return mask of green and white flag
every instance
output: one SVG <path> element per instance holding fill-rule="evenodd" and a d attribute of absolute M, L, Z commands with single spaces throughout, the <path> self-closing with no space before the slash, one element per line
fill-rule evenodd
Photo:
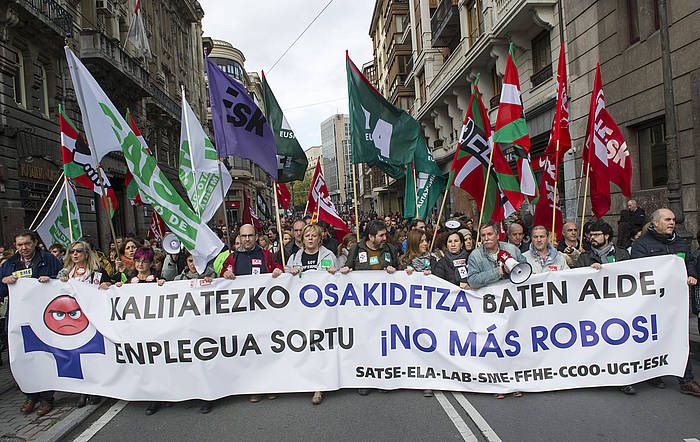
<path fill-rule="evenodd" d="M 67 179 L 64 179 L 64 183 L 50 208 L 41 223 L 36 227 L 36 231 L 46 246 L 47 248 L 56 243 L 60 244 L 67 248 L 74 241 L 79 240 L 82 236 L 82 232 L 79 214 L 73 188 Z"/>
<path fill-rule="evenodd" d="M 193 208 L 204 223 L 209 222 L 223 202 L 221 189 L 219 187 L 222 180 L 223 194 L 227 193 L 232 183 L 232 178 L 226 167 L 219 168 L 217 151 L 210 139 L 206 134 L 199 121 L 186 100 L 183 90 L 182 99 L 182 115 L 181 119 L 180 162 L 179 178 L 188 195 Z"/>
<path fill-rule="evenodd" d="M 268 120 L 274 134 L 278 167 L 278 183 L 284 183 L 294 181 L 303 180 L 308 166 L 308 160 L 293 131 L 286 118 L 269 85 L 263 71 L 262 76 L 262 84 L 263 96 Z"/>
<path fill-rule="evenodd" d="M 417 186 L 414 184 L 413 169 L 409 164 L 406 169 L 406 183 L 404 201 L 404 218 L 411 219 L 417 217 L 422 220 L 426 220 L 445 190 L 446 184 L 446 179 L 434 159 L 425 142 L 419 144 L 415 151 L 414 164 Z M 416 205 L 416 193 L 418 198 L 418 202 Z M 418 211 L 416 215 L 416 208 Z"/>
<path fill-rule="evenodd" d="M 148 154 L 147 146 L 141 143 L 130 127 L 78 58 L 67 46 L 65 49 L 69 67 L 82 115 L 83 122 L 91 146 L 119 146 L 141 194 L 148 199 L 154 209 L 163 219 L 171 231 L 181 242 L 184 247 L 192 253 L 197 271 L 203 273 L 208 262 L 215 257 L 223 247 L 223 243 L 201 218 L 178 193 L 159 168 L 154 158 Z M 81 89 L 81 84 L 90 84 L 91 88 Z"/>
<path fill-rule="evenodd" d="M 385 99 L 368 81 L 346 54 L 346 62 L 349 102 L 349 114 L 351 130 L 352 160 L 354 164 L 366 163 L 372 166 L 376 166 L 392 177 L 398 179 L 404 176 L 403 166 L 411 162 L 418 145 L 424 142 L 420 124 L 405 111 L 394 106 Z"/>

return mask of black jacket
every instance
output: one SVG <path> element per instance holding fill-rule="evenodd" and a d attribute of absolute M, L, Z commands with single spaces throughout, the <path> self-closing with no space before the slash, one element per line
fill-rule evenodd
<path fill-rule="evenodd" d="M 468 274 L 467 271 L 468 253 L 463 263 L 464 271 L 464 278 L 460 277 L 458 269 L 459 266 L 455 266 L 452 260 L 445 256 L 439 259 L 435 265 L 432 273 L 436 276 L 453 284 L 458 285 L 462 282 L 467 283 L 467 278 Z"/>
<path fill-rule="evenodd" d="M 41 276 L 47 276 L 54 279 L 57 277 L 59 271 L 63 268 L 63 264 L 49 252 L 36 249 L 35 255 L 31 264 L 32 273 L 31 278 L 38 278 Z M 25 269 L 24 265 L 21 260 L 19 252 L 6 261 L 0 268 L 0 280 L 5 277 L 11 275 L 16 271 Z M 7 284 L 0 282 L 0 300 L 8 296 L 9 292 Z"/>
<path fill-rule="evenodd" d="M 358 258 L 359 252 L 368 252 L 365 239 L 363 239 L 349 250 L 346 266 L 354 270 L 370 270 L 370 266 L 369 262 L 361 262 Z M 401 268 L 400 262 L 398 254 L 393 246 L 386 242 L 380 251 L 380 261 L 383 269 L 389 266 L 393 267 L 397 270 Z"/>
<path fill-rule="evenodd" d="M 591 266 L 594 263 L 605 264 L 601 260 L 598 254 L 591 250 L 587 250 L 580 254 L 578 258 L 575 262 L 575 268 Z M 622 261 L 630 259 L 630 255 L 624 248 L 618 247 L 613 246 L 613 247 L 607 256 L 609 257 L 614 256 L 614 262 Z"/>
<path fill-rule="evenodd" d="M 646 215 L 644 209 L 638 207 L 634 213 L 626 209 L 621 210 L 619 223 L 627 223 L 640 229 L 643 227 L 646 222 Z"/>
<path fill-rule="evenodd" d="M 661 234 L 655 231 L 653 225 L 650 225 L 647 233 L 632 243 L 631 256 L 633 259 L 645 257 L 675 254 L 683 258 L 685 262 L 688 275 L 696 278 L 698 277 L 697 266 L 695 255 L 691 253 L 688 242 L 677 236 L 675 232 L 671 235 L 667 235 Z"/>

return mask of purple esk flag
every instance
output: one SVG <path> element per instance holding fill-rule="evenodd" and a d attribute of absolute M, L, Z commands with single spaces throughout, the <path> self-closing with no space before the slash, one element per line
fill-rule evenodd
<path fill-rule="evenodd" d="M 259 166 L 271 176 L 273 180 L 277 180 L 278 167 L 274 134 L 265 116 L 252 99 L 245 87 L 222 71 L 213 61 L 207 58 L 206 63 L 209 82 L 209 91 L 214 132 L 218 154 L 222 157 L 229 156 L 242 157 L 250 160 Z"/>

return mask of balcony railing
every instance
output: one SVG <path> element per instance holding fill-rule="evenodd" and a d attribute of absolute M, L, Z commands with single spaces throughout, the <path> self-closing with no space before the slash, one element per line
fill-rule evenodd
<path fill-rule="evenodd" d="M 169 113 L 171 117 L 177 120 L 181 117 L 181 109 L 180 105 L 157 86 L 153 85 L 150 85 L 149 92 L 154 102 Z"/>
<path fill-rule="evenodd" d="M 65 9 L 54 0 L 14 0 L 19 4 L 24 6 L 43 18 L 59 30 L 62 31 L 62 36 L 67 37 L 72 37 L 73 33 L 73 16 Z"/>
<path fill-rule="evenodd" d="M 131 79 L 131 80 L 146 92 L 149 81 L 149 77 L 148 73 L 139 61 L 135 60 L 124 51 L 118 41 L 116 41 L 97 31 L 86 30 L 81 32 L 80 37 L 80 59 L 101 59 L 111 66 Z"/>
<path fill-rule="evenodd" d="M 459 40 L 460 26 L 458 4 L 458 0 L 441 0 L 431 18 L 432 44 L 436 47 L 447 47 L 455 40 Z"/>
<path fill-rule="evenodd" d="M 413 70 L 414 60 L 412 54 L 408 59 L 406 63 L 406 69 L 407 73 L 409 73 Z"/>
<path fill-rule="evenodd" d="M 392 101 L 396 98 L 396 94 L 399 92 L 399 88 L 403 88 L 406 80 L 407 76 L 406 74 L 398 74 L 394 79 L 391 86 L 389 91 L 389 95 Z"/>
<path fill-rule="evenodd" d="M 531 76 L 532 87 L 536 87 L 545 82 L 553 76 L 552 65 L 550 64 Z"/>

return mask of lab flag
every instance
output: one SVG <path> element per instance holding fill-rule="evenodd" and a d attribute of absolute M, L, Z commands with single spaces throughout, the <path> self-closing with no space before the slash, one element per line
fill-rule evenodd
<path fill-rule="evenodd" d="M 59 125 L 61 134 L 62 158 L 64 173 L 67 177 L 99 195 L 103 204 L 111 219 L 117 208 L 117 199 L 111 184 L 103 170 L 99 168 L 84 135 L 79 132 L 72 121 L 63 111 L 59 105 Z M 100 183 L 100 179 L 98 173 L 102 175 L 102 187 Z M 105 191 L 103 196 L 103 186 Z"/>
<path fill-rule="evenodd" d="M 182 105 L 179 178 L 196 213 L 200 215 L 202 222 L 209 222 L 223 202 L 222 195 L 227 193 L 232 183 L 232 178 L 226 167 L 220 167 L 217 152 L 193 111 L 185 98 L 183 92 Z M 223 191 L 219 188 L 221 184 Z"/>
<path fill-rule="evenodd" d="M 36 227 L 36 231 L 44 243 L 47 248 L 57 243 L 67 247 L 74 241 L 79 240 L 82 236 L 82 232 L 77 204 L 73 188 L 68 179 L 64 178 L 64 183 L 47 213 L 41 223 Z"/>
<path fill-rule="evenodd" d="M 307 210 L 312 213 L 312 222 L 324 221 L 331 225 L 335 230 L 336 236 L 340 240 L 345 234 L 350 233 L 350 230 L 338 213 L 329 195 L 329 193 L 320 165 L 320 160 L 317 164 L 311 184 L 308 200 L 309 202 Z"/>

